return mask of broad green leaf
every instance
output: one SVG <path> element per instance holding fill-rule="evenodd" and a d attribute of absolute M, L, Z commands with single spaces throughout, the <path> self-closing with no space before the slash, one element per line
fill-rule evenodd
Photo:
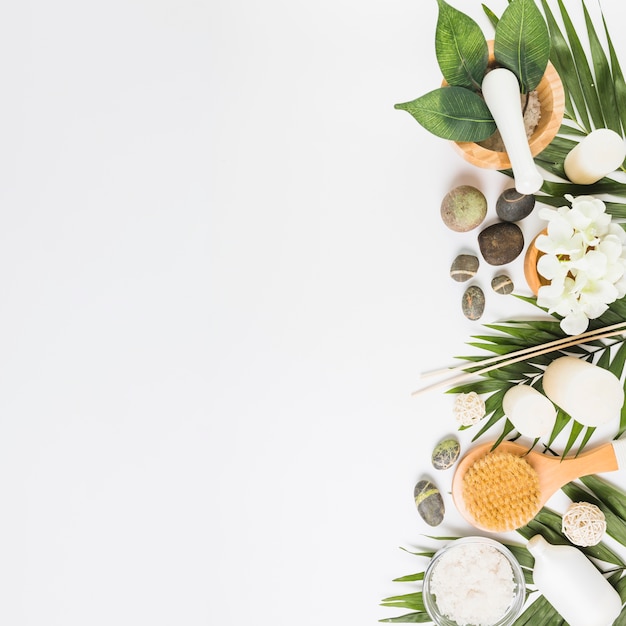
<path fill-rule="evenodd" d="M 485 139 L 494 133 L 496 129 L 496 125 L 486 104 L 476 93 L 461 87 L 449 86 L 436 89 L 410 102 L 396 104 L 395 108 L 409 112 L 424 128 L 435 135 L 448 140 L 466 142 L 477 142 Z"/>
<path fill-rule="evenodd" d="M 464 87 L 478 91 L 487 69 L 488 61 L 488 48 L 486 40 L 481 28 L 472 18 L 451 6 L 443 0 L 438 0 L 439 11 L 435 37 L 435 48 L 437 60 L 443 76 L 449 85 Z"/>
<path fill-rule="evenodd" d="M 550 37 L 547 25 L 537 7 L 534 0 L 513 0 L 505 10 L 496 27 L 494 51 L 497 62 L 512 71 L 518 78 L 523 93 L 527 93 L 533 90 L 539 83 L 544 74 L 550 55 Z"/>

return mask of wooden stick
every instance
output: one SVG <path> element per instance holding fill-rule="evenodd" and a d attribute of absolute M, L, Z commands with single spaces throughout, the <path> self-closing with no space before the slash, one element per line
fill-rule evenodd
<path fill-rule="evenodd" d="M 536 351 L 554 346 L 555 348 L 572 340 L 574 337 L 568 336 L 545 343 L 537 346 L 533 346 L 506 354 L 496 355 L 480 361 L 480 365 L 486 365 L 515 357 L 519 355 L 528 354 Z M 620 328 L 626 329 L 626 321 L 618 323 L 586 332 L 576 336 L 576 339 L 587 339 L 591 340 L 601 338 L 596 336 Z M 447 368 L 442 368 L 422 373 L 420 377 L 425 378 L 446 373 L 450 373 L 461 370 L 465 370 L 476 365 L 464 363 L 459 365 Z M 582 340 L 578 343 L 585 343 Z"/>
<path fill-rule="evenodd" d="M 411 396 L 416 396 L 428 391 L 447 386 L 458 384 L 475 376 L 479 376 L 490 371 L 522 361 L 526 360 L 533 356 L 540 356 L 561 349 L 584 343 L 590 340 L 602 339 L 626 333 L 626 329 L 623 328 L 618 330 L 606 331 L 599 335 L 591 337 L 584 337 L 581 335 L 571 341 L 550 347 L 539 346 L 539 349 L 529 354 L 522 354 L 515 358 L 502 362 L 496 363 L 473 372 L 467 372 L 438 382 L 418 390 L 412 392 Z"/>

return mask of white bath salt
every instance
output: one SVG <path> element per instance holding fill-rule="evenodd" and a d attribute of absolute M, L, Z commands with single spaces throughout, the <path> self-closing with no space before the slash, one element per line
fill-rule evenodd
<path fill-rule="evenodd" d="M 431 583 L 431 590 L 434 595 L 440 612 L 461 626 L 471 625 L 476 626 L 489 626 L 496 623 L 505 613 L 514 599 L 515 587 L 512 568 L 507 558 L 492 546 L 468 543 L 458 546 L 443 554 L 434 568 Z"/>

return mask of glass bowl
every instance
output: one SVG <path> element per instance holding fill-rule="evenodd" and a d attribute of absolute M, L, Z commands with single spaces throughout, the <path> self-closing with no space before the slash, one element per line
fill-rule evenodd
<path fill-rule="evenodd" d="M 522 568 L 510 550 L 497 541 L 482 536 L 460 538 L 445 546 L 434 555 L 425 572 L 423 582 L 423 598 L 425 607 L 432 620 L 439 626 L 510 626 L 520 614 L 525 601 L 525 580 Z M 492 616 L 483 615 L 472 622 L 472 607 L 482 611 L 493 603 Z M 510 567 L 512 580 L 509 583 L 507 563 Z M 446 570 L 436 574 L 439 566 Z M 436 592 L 439 586 L 439 604 Z M 501 582 L 504 589 L 497 590 Z M 509 596 L 506 586 L 511 587 Z"/>

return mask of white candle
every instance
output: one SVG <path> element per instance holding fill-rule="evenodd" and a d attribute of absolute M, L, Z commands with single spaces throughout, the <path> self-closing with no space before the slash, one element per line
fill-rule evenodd
<path fill-rule="evenodd" d="M 523 384 L 519 384 L 509 389 L 504 396 L 502 402 L 504 413 L 521 435 L 533 438 L 547 436 L 551 433 L 556 421 L 556 409 L 552 403 L 547 397 L 531 386 Z"/>
<path fill-rule="evenodd" d="M 592 184 L 619 168 L 626 157 L 626 144 L 619 134 L 609 129 L 598 129 L 593 131 L 569 152 L 564 162 L 565 172 L 570 181 L 576 184 Z"/>
<path fill-rule="evenodd" d="M 550 362 L 543 375 L 543 387 L 548 398 L 577 421 L 586 426 L 599 426 L 617 418 L 620 414 L 624 401 L 624 390 L 619 379 L 609 371 L 576 357 L 566 356 Z"/>

